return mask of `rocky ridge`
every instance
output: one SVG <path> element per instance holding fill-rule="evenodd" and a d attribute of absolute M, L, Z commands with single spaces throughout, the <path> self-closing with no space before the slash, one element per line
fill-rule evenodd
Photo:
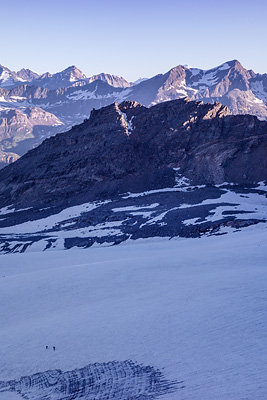
<path fill-rule="evenodd" d="M 267 122 L 262 122 L 253 116 L 233 116 L 228 108 L 218 103 L 212 105 L 184 99 L 161 103 L 148 109 L 136 102 L 124 102 L 119 105 L 115 103 L 99 110 L 93 110 L 89 119 L 82 124 L 74 127 L 69 131 L 46 140 L 37 148 L 29 152 L 14 164 L 0 172 L 0 205 L 17 204 L 28 206 L 42 199 L 42 203 L 54 203 L 64 196 L 70 199 L 76 196 L 86 196 L 89 201 L 127 191 L 140 191 L 175 185 L 175 168 L 194 184 L 220 184 L 224 182 L 232 182 L 240 184 L 250 184 L 266 179 L 267 162 L 265 156 L 267 152 Z"/>
<path fill-rule="evenodd" d="M 267 123 L 249 115 L 234 116 L 227 107 L 219 103 L 207 104 L 187 98 L 160 103 L 148 109 L 134 101 L 113 104 L 98 110 L 92 110 L 90 118 L 67 132 L 51 137 L 12 164 L 0 171 L 0 252 L 21 252 L 36 247 L 40 249 L 69 248 L 76 246 L 88 247 L 94 244 L 117 244 L 130 239 L 161 237 L 198 237 L 204 234 L 220 234 L 230 229 L 240 229 L 244 227 L 266 221 L 267 210 L 266 199 L 266 186 L 261 182 L 266 181 Z"/>
<path fill-rule="evenodd" d="M 106 74 L 101 74 L 88 78 L 75 66 L 70 67 L 59 73 L 53 74 L 48 73 L 38 76 L 29 70 L 22 70 L 17 73 L 9 72 L 12 76 L 16 74 L 17 78 L 12 81 L 5 80 L 3 85 L 0 78 L 0 115 L 11 109 L 19 109 L 23 112 L 26 107 L 37 107 L 52 114 L 62 123 L 61 132 L 86 119 L 93 108 L 98 109 L 116 101 L 120 103 L 125 100 L 137 101 L 145 106 L 150 107 L 161 102 L 187 97 L 193 100 L 201 100 L 212 103 L 216 101 L 228 106 L 233 114 L 248 114 L 255 115 L 263 120 L 267 118 L 267 87 L 266 74 L 261 75 L 245 69 L 236 59 L 209 70 L 203 70 L 179 65 L 166 73 L 147 79 L 136 84 L 125 81 L 122 77 Z M 25 151 L 42 142 L 43 135 L 38 133 L 37 127 L 32 133 L 37 139 L 31 143 L 26 137 L 20 136 L 20 141 L 25 143 L 19 146 Z M 2 143 L 2 152 L 11 152 L 20 155 L 17 139 L 13 147 L 12 141 Z M 60 131 L 51 124 L 50 130 L 46 130 L 46 138 Z M 7 128 L 15 136 L 17 131 Z M 12 158 L 6 156 L 7 160 Z"/>

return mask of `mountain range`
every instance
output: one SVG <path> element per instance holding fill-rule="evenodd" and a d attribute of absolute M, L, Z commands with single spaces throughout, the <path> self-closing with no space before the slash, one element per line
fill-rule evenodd
<path fill-rule="evenodd" d="M 126 100 L 136 101 L 147 107 L 166 101 L 187 97 L 193 100 L 201 100 L 205 103 L 213 103 L 218 101 L 229 108 L 233 114 L 252 114 L 263 120 L 267 120 L 267 74 L 258 74 L 250 70 L 246 70 L 236 59 L 209 70 L 205 70 L 179 65 L 166 73 L 157 75 L 149 79 L 141 79 L 136 82 L 127 82 L 124 78 L 113 75 L 101 73 L 88 78 L 84 73 L 74 66 L 68 68 L 61 72 L 54 74 L 47 73 L 40 75 L 28 69 L 24 69 L 14 72 L 0 65 L 0 164 L 3 166 L 17 159 L 31 148 L 35 147 L 48 137 L 67 130 L 74 125 L 79 124 L 90 115 L 90 111 L 116 102 L 120 103 Z"/>

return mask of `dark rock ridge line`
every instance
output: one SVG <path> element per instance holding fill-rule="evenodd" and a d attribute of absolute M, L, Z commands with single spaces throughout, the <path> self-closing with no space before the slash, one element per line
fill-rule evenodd
<path fill-rule="evenodd" d="M 232 182 L 246 185 L 265 180 L 267 168 L 267 123 L 252 116 L 233 116 L 227 107 L 217 103 L 212 105 L 186 99 L 161 103 L 151 108 L 147 108 L 135 102 L 116 103 L 98 110 L 92 110 L 90 119 L 66 132 L 46 140 L 38 147 L 32 150 L 13 164 L 0 171 L 0 207 L 12 204 L 19 206 L 46 205 L 55 205 L 64 199 L 65 203 L 76 204 L 97 199 L 113 198 L 124 192 L 141 192 L 145 190 L 175 186 L 175 169 L 179 168 L 179 172 L 194 184 L 219 184 L 225 182 Z"/>
<path fill-rule="evenodd" d="M 151 400 L 183 388 L 183 382 L 171 382 L 166 380 L 161 371 L 152 367 L 148 366 L 139 365 L 130 361 L 119 362 L 113 361 L 114 362 L 89 364 L 83 368 L 65 372 L 58 370 L 50 370 L 29 376 L 25 376 L 20 379 L 6 382 L 0 382 L 0 393 L 16 392 L 28 400 L 37 400 L 35 399 L 49 400 L 55 397 L 58 400 L 72 400 L 76 399 L 93 400 L 113 399 L 118 400 L 126 400 L 130 399 L 135 400 Z"/>

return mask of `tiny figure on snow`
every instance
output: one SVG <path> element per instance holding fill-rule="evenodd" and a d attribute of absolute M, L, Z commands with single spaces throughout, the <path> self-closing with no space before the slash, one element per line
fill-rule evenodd
<path fill-rule="evenodd" d="M 53 346 L 53 350 L 55 351 L 55 346 Z"/>
<path fill-rule="evenodd" d="M 46 344 L 46 349 L 48 349 L 48 346 Z"/>

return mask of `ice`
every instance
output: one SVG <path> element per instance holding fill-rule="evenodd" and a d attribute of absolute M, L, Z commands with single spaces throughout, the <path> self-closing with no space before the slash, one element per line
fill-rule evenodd
<path fill-rule="evenodd" d="M 266 376 L 267 359 L 266 336 L 267 323 L 265 318 L 266 302 L 266 238 L 267 234 L 266 225 L 260 224 L 235 233 L 198 239 L 141 241 L 120 246 L 82 250 L 26 253 L 1 256 L 0 273 L 0 318 L 1 322 L 0 341 L 0 381 L 15 379 L 51 369 L 72 370 L 94 363 L 129 360 L 161 369 L 167 380 L 183 381 L 183 387 L 175 392 L 159 397 L 167 400 L 183 400 L 246 399 L 261 400 L 265 398 L 267 389 Z M 14 392 L 0 392 L 0 400 L 14 400 L 18 398 Z M 56 351 L 46 350 L 45 345 L 56 346 Z"/>

